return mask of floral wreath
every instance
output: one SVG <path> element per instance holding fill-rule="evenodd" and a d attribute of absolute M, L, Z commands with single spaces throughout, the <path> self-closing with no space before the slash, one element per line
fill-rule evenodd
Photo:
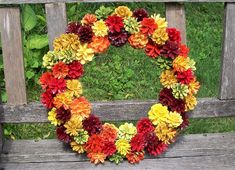
<path fill-rule="evenodd" d="M 94 164 L 102 163 L 107 159 L 118 164 L 125 158 L 131 163 L 137 163 L 144 158 L 145 153 L 155 156 L 162 154 L 168 147 L 169 144 L 174 142 L 177 135 L 181 130 L 187 126 L 189 122 L 186 112 L 194 109 L 197 103 L 195 96 L 201 86 L 192 72 L 196 70 L 194 61 L 188 57 L 189 49 L 181 41 L 180 32 L 174 28 L 167 28 L 167 23 L 165 19 L 155 14 L 150 16 L 145 9 L 137 9 L 132 12 L 127 6 L 120 6 L 113 10 L 113 9 L 102 6 L 92 14 L 86 14 L 80 22 L 72 22 L 68 24 L 67 32 L 54 40 L 54 51 L 49 51 L 43 58 L 43 66 L 48 69 L 40 76 L 40 83 L 44 91 L 41 96 L 41 101 L 48 110 L 48 118 L 55 127 L 58 139 L 71 145 L 72 150 L 79 153 L 87 152 L 87 156 Z M 98 117 L 91 113 L 91 104 L 82 94 L 82 85 L 78 79 L 83 75 L 84 71 L 83 67 L 87 63 L 93 60 L 94 56 L 106 52 L 110 45 L 120 47 L 127 43 L 135 49 L 144 49 L 147 56 L 157 61 L 158 64 L 162 70 L 160 77 L 160 81 L 163 87 L 159 94 L 159 103 L 153 105 L 148 112 L 148 117 L 140 119 L 135 127 L 132 123 L 125 123 L 117 127 L 113 124 L 109 123 L 102 124 Z"/>

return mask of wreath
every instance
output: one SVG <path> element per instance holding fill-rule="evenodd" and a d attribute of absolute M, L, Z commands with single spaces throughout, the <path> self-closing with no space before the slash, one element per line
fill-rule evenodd
<path fill-rule="evenodd" d="M 82 18 L 81 22 L 69 22 L 66 32 L 53 41 L 54 50 L 47 53 L 43 58 L 43 66 L 48 70 L 41 75 L 39 81 L 44 91 L 41 95 L 41 101 L 48 110 L 48 118 L 51 123 L 56 126 L 56 133 L 59 140 L 70 144 L 72 150 L 78 153 L 87 153 L 87 157 L 95 164 L 102 163 L 107 159 L 116 163 L 120 162 L 125 158 L 131 163 L 137 163 L 144 158 L 145 153 L 155 156 L 162 154 L 175 139 L 179 132 L 189 124 L 188 117 L 186 112 L 194 109 L 197 103 L 195 96 L 199 89 L 200 85 L 194 74 L 195 69 L 195 62 L 188 57 L 189 48 L 181 42 L 180 32 L 174 28 L 167 28 L 167 23 L 165 19 L 155 14 L 150 16 L 145 9 L 137 9 L 132 12 L 127 6 L 120 6 L 115 9 L 107 8 L 102 6 L 92 14 L 87 14 Z M 159 103 L 154 104 L 150 109 L 146 117 L 139 120 L 135 126 L 131 123 L 125 123 L 117 127 L 113 124 L 109 123 L 102 124 L 99 118 L 91 113 L 91 104 L 82 94 L 82 86 L 79 79 L 84 73 L 84 65 L 93 60 L 95 55 L 105 53 L 110 45 L 120 47 L 128 43 L 132 47 L 138 49 L 143 49 L 147 56 L 155 60 L 162 70 L 160 77 L 160 81 L 163 87 L 159 94 Z"/>

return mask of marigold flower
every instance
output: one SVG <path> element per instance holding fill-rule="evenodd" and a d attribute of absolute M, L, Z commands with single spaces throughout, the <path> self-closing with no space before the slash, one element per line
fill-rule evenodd
<path fill-rule="evenodd" d="M 170 88 L 176 83 L 177 83 L 177 79 L 173 70 L 165 70 L 165 71 L 161 73 L 160 80 L 161 84 L 165 87 L 169 89 Z"/>
<path fill-rule="evenodd" d="M 96 22 L 97 21 L 97 17 L 93 14 L 87 14 L 82 18 L 81 23 L 84 25 L 90 25 Z"/>
<path fill-rule="evenodd" d="M 108 35 L 108 28 L 103 20 L 98 20 L 100 21 L 96 21 L 92 27 L 93 31 L 95 35 L 95 36 L 100 37 L 104 37 Z"/>
<path fill-rule="evenodd" d="M 167 28 L 167 24 L 169 23 L 167 23 L 165 18 L 160 17 L 160 14 L 156 15 L 156 14 L 152 15 L 151 14 L 151 19 L 152 17 L 155 21 L 155 23 L 157 23 L 159 29 L 166 28 Z"/>
<path fill-rule="evenodd" d="M 126 123 L 124 124 L 119 127 L 118 136 L 120 138 L 125 139 L 129 141 L 137 132 L 137 130 L 135 126 L 131 123 Z"/>
<path fill-rule="evenodd" d="M 75 151 L 79 153 L 80 154 L 85 152 L 85 145 L 79 144 L 77 142 L 73 141 L 70 143 L 70 145 L 73 151 Z"/>
<path fill-rule="evenodd" d="M 89 44 L 82 44 L 84 45 L 80 45 L 78 51 L 77 49 L 76 59 L 80 61 L 82 65 L 83 64 L 84 64 L 88 62 L 93 60 L 94 54 L 94 53 L 93 49 L 89 48 L 88 45 Z"/>
<path fill-rule="evenodd" d="M 173 61 L 173 67 L 175 71 L 182 72 L 188 70 L 190 68 L 189 64 L 190 60 L 189 58 L 185 58 L 184 56 L 180 56 L 176 57 Z"/>
<path fill-rule="evenodd" d="M 56 108 L 52 108 L 48 113 L 48 120 L 52 122 L 50 123 L 56 126 L 61 124 L 62 122 L 56 118 Z"/>
<path fill-rule="evenodd" d="M 131 17 L 127 17 L 129 18 L 124 19 L 124 26 L 125 30 L 131 34 L 134 34 L 139 32 L 140 28 L 140 22 L 138 22 L 136 18 Z"/>
<path fill-rule="evenodd" d="M 173 91 L 172 92 L 173 96 L 177 99 L 183 99 L 188 95 L 189 91 L 189 89 L 187 85 L 179 83 L 177 83 L 173 85 L 172 88 Z"/>
<path fill-rule="evenodd" d="M 169 114 L 167 118 L 167 121 L 166 121 L 169 127 L 176 128 L 180 126 L 182 124 L 183 120 L 180 114 L 174 111 L 175 112 L 169 112 Z"/>
<path fill-rule="evenodd" d="M 144 48 L 148 42 L 148 38 L 145 34 L 139 33 L 135 34 L 134 34 L 129 37 L 128 40 L 130 44 L 133 48 Z"/>
<path fill-rule="evenodd" d="M 152 18 L 144 18 L 141 22 L 141 27 L 140 29 L 143 34 L 145 34 L 149 35 L 153 34 L 153 33 L 158 27 L 158 25 L 156 24 L 154 19 Z"/>
<path fill-rule="evenodd" d="M 59 79 L 64 78 L 68 75 L 69 69 L 67 65 L 63 62 L 58 62 L 58 63 L 54 65 L 52 69 L 52 74 L 53 72 L 54 77 Z"/>
<path fill-rule="evenodd" d="M 118 135 L 118 129 L 114 124 L 106 123 L 102 125 L 102 130 L 100 134 L 104 140 L 111 141 L 113 141 L 113 143 L 116 139 Z"/>
<path fill-rule="evenodd" d="M 128 141 L 129 140 L 124 139 L 121 139 L 117 140 L 115 144 L 117 149 L 117 152 L 124 156 L 130 152 L 131 151 L 131 147 Z"/>
<path fill-rule="evenodd" d="M 185 101 L 186 105 L 185 103 L 186 111 L 193 110 L 197 104 L 197 100 L 195 96 L 191 95 L 189 95 L 185 97 Z"/>
<path fill-rule="evenodd" d="M 193 95 L 191 94 L 197 94 L 198 91 L 200 87 L 200 84 L 196 79 L 195 77 L 194 80 L 190 82 L 188 86 L 189 88 L 189 94 Z"/>
<path fill-rule="evenodd" d="M 163 141 L 166 144 L 170 144 L 170 141 L 171 143 L 174 139 L 176 135 L 176 130 L 167 126 L 168 125 L 164 123 L 160 123 L 160 125 L 159 123 L 155 129 L 155 133 L 159 140 Z"/>
<path fill-rule="evenodd" d="M 169 112 L 166 106 L 164 106 L 161 104 L 156 104 L 154 105 L 153 105 L 148 113 L 149 118 L 152 122 L 154 125 L 158 125 L 159 123 L 166 122 Z"/>
<path fill-rule="evenodd" d="M 93 49 L 94 53 L 99 53 L 97 54 L 103 53 L 107 50 L 110 45 L 110 42 L 107 37 L 95 37 L 95 35 L 92 39 L 92 41 L 89 45 L 89 48 Z"/>
<path fill-rule="evenodd" d="M 81 83 L 77 80 L 73 80 L 75 79 L 71 80 L 67 80 L 66 83 L 68 91 L 66 91 L 72 95 L 70 96 L 80 97 L 80 95 L 81 95 L 83 91 L 82 92 L 82 87 Z"/>
<path fill-rule="evenodd" d="M 126 157 L 128 161 L 129 162 L 133 164 L 138 163 L 142 160 L 144 159 L 144 151 L 138 152 L 130 151 L 132 152 L 129 152 L 126 156 Z"/>
<path fill-rule="evenodd" d="M 77 117 L 71 117 L 71 119 L 67 122 L 64 124 L 65 129 L 66 128 L 65 132 L 71 136 L 77 136 L 80 129 L 81 131 L 82 127 L 82 123 L 81 119 L 80 119 Z"/>
<path fill-rule="evenodd" d="M 109 31 L 112 33 L 116 32 L 120 32 L 121 30 L 124 26 L 123 19 L 120 17 L 116 15 L 111 15 L 113 16 L 109 16 L 106 20 L 106 22 L 105 20 L 107 26 L 109 27 Z"/>
<path fill-rule="evenodd" d="M 81 130 L 78 130 L 78 134 L 75 136 L 74 137 L 75 142 L 79 144 L 85 144 L 88 140 L 89 136 L 87 131 L 83 129 L 79 129 Z"/>
<path fill-rule="evenodd" d="M 53 103 L 58 110 L 60 107 L 64 107 L 66 110 L 70 108 L 69 107 L 72 102 L 72 98 L 70 94 L 66 92 L 61 93 L 57 94 L 55 98 L 54 97 L 54 101 Z"/>
<path fill-rule="evenodd" d="M 105 154 L 101 152 L 97 153 L 91 152 L 92 153 L 88 153 L 87 157 L 90 158 L 90 161 L 95 164 L 101 163 L 105 163 L 104 162 L 106 158 L 106 155 Z"/>
<path fill-rule="evenodd" d="M 116 8 L 114 12 L 116 12 L 114 13 L 118 15 L 117 16 L 124 18 L 131 17 L 132 15 L 132 13 L 130 9 L 126 6 L 120 6 Z"/>
<path fill-rule="evenodd" d="M 53 45 L 55 51 L 66 50 L 73 50 L 75 51 L 79 49 L 80 44 L 79 37 L 75 34 L 62 34 L 62 35 L 54 40 Z"/>
<path fill-rule="evenodd" d="M 168 34 L 166 30 L 167 29 L 161 28 L 163 29 L 159 28 L 157 29 L 153 32 L 151 39 L 157 44 L 160 45 L 166 44 L 164 43 L 168 40 L 169 36 L 168 38 Z"/>
<path fill-rule="evenodd" d="M 82 119 L 87 118 L 88 118 L 91 112 L 91 104 L 87 101 L 85 97 L 80 97 L 76 99 L 71 102 L 70 107 L 72 115 L 75 115 L 81 117 Z"/>

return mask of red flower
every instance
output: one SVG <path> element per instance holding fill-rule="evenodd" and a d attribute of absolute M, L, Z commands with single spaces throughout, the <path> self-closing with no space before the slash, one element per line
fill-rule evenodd
<path fill-rule="evenodd" d="M 186 128 L 189 124 L 189 118 L 186 112 L 182 112 L 181 114 L 183 121 L 179 128 L 182 129 Z"/>
<path fill-rule="evenodd" d="M 176 43 L 180 43 L 181 40 L 180 31 L 179 31 L 175 28 L 167 28 L 167 32 L 170 40 L 173 41 L 178 42 Z"/>
<path fill-rule="evenodd" d="M 189 51 L 189 47 L 188 49 L 187 46 L 183 44 L 181 44 L 180 47 L 180 54 L 178 55 L 182 56 L 187 57 L 190 50 Z"/>
<path fill-rule="evenodd" d="M 143 134 L 147 133 L 152 132 L 154 131 L 154 127 L 151 121 L 147 118 L 143 118 L 137 122 L 137 132 L 140 133 L 145 133 Z"/>
<path fill-rule="evenodd" d="M 116 148 L 115 143 L 110 141 L 106 141 L 104 144 L 103 149 L 103 153 L 107 155 L 107 156 L 111 156 L 112 155 L 116 152 Z"/>
<path fill-rule="evenodd" d="M 143 151 L 141 152 L 134 152 L 133 151 L 129 152 L 126 156 L 127 160 L 131 163 L 133 164 L 136 163 L 141 162 L 139 161 L 144 159 L 144 152 Z"/>
<path fill-rule="evenodd" d="M 49 83 L 49 88 L 53 94 L 56 94 L 57 92 L 61 93 L 62 92 L 66 89 L 66 81 L 64 79 L 60 79 L 52 78 Z"/>
<path fill-rule="evenodd" d="M 54 97 L 50 90 L 49 90 L 45 91 L 45 92 L 41 94 L 41 101 L 43 105 L 44 103 L 44 105 L 47 109 L 51 109 L 54 105 L 53 104 L 53 97 Z"/>
<path fill-rule="evenodd" d="M 95 115 L 90 115 L 88 118 L 83 121 L 83 127 L 87 132 L 88 130 L 89 135 L 96 134 L 100 133 L 100 132 L 102 129 L 102 124 L 98 117 L 94 116 Z"/>
<path fill-rule="evenodd" d="M 46 72 L 42 74 L 39 80 L 41 85 L 44 90 L 49 86 L 49 83 L 53 77 L 52 73 L 50 72 Z"/>
<path fill-rule="evenodd" d="M 85 146 L 85 147 L 88 153 L 89 152 L 96 153 L 101 152 L 102 152 L 102 151 L 104 147 L 104 143 L 100 135 L 94 134 L 90 136 Z"/>
<path fill-rule="evenodd" d="M 118 47 L 123 46 L 128 40 L 128 33 L 124 30 L 120 31 L 122 32 L 112 32 L 114 33 L 109 32 L 108 37 L 112 45 Z"/>
<path fill-rule="evenodd" d="M 91 42 L 93 36 L 93 32 L 91 26 L 85 25 L 83 26 L 81 26 L 78 31 L 79 38 L 80 42 L 84 43 L 88 43 Z"/>
<path fill-rule="evenodd" d="M 180 52 L 178 43 L 177 43 L 173 41 L 167 41 L 165 45 L 163 47 L 161 51 L 161 55 L 165 56 L 164 57 L 173 59 L 178 56 Z"/>
<path fill-rule="evenodd" d="M 180 99 L 175 99 L 173 95 L 172 94 L 172 89 L 169 89 L 165 88 L 161 90 L 159 95 L 159 99 L 160 103 L 161 103 L 166 106 L 168 106 L 171 111 L 175 111 L 179 113 L 181 113 L 185 111 L 185 104 L 184 100 Z"/>
<path fill-rule="evenodd" d="M 148 12 L 143 8 L 139 8 L 141 9 L 137 9 L 133 12 L 133 16 L 138 19 L 137 20 L 137 21 L 141 21 L 145 18 L 148 18 Z"/>
<path fill-rule="evenodd" d="M 157 25 L 155 22 L 156 21 L 152 18 L 144 18 L 142 22 L 141 20 L 141 27 L 140 29 L 142 33 L 149 35 L 153 34 L 153 33 L 158 26 Z"/>
<path fill-rule="evenodd" d="M 121 30 L 124 26 L 123 19 L 120 17 L 116 15 L 112 15 L 114 16 L 109 16 L 106 20 L 106 22 L 105 20 L 107 26 L 109 27 L 109 31 L 113 33 L 114 32 L 120 32 Z"/>
<path fill-rule="evenodd" d="M 149 41 L 149 42 L 146 46 L 145 51 L 146 55 L 147 55 L 152 58 L 155 58 L 160 55 L 161 49 L 161 47 L 155 44 L 151 41 Z"/>
<path fill-rule="evenodd" d="M 82 76 L 84 71 L 83 69 L 83 65 L 78 61 L 73 61 L 72 63 L 68 65 L 69 69 L 68 77 L 72 79 L 76 79 L 81 77 Z"/>
<path fill-rule="evenodd" d="M 58 62 L 58 63 L 54 65 L 52 69 L 52 74 L 53 72 L 54 77 L 59 79 L 61 78 L 65 78 L 68 74 L 69 69 L 67 65 L 63 62 Z"/>
<path fill-rule="evenodd" d="M 56 110 L 57 116 L 56 114 L 56 119 L 58 119 L 64 122 L 68 121 L 71 117 L 71 113 L 70 110 L 66 110 L 62 107 Z"/>
<path fill-rule="evenodd" d="M 72 22 L 70 23 L 69 23 L 67 27 L 66 32 L 66 33 L 70 34 L 68 33 L 73 33 L 78 35 L 78 31 L 81 26 L 82 25 L 77 22 Z"/>
<path fill-rule="evenodd" d="M 138 133 L 131 139 L 130 143 L 132 150 L 132 151 L 136 151 L 139 152 L 143 150 L 145 146 L 146 143 L 144 135 L 146 134 Z"/>
<path fill-rule="evenodd" d="M 59 126 L 61 127 L 57 127 L 56 130 L 57 138 L 62 141 L 66 143 L 69 143 L 71 141 L 71 137 L 67 134 L 65 132 L 66 128 L 63 126 Z"/>
<path fill-rule="evenodd" d="M 193 71 L 190 69 L 187 70 L 182 72 L 178 72 L 176 73 L 178 81 L 183 84 L 189 84 L 192 80 L 193 82 L 194 78 Z"/>

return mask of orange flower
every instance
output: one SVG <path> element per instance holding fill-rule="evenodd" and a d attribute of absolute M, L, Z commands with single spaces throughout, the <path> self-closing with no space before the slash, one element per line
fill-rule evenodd
<path fill-rule="evenodd" d="M 83 25 L 88 25 L 92 24 L 97 21 L 97 17 L 93 14 L 86 14 L 83 18 L 81 22 Z"/>
<path fill-rule="evenodd" d="M 71 103 L 70 107 L 71 109 L 72 116 L 79 116 L 83 118 L 88 118 L 91 112 L 91 104 L 87 101 L 85 97 L 81 97 L 76 99 Z"/>
<path fill-rule="evenodd" d="M 139 33 L 135 34 L 134 34 L 130 36 L 128 40 L 131 46 L 135 48 L 144 48 L 148 42 L 148 38 L 145 34 Z"/>
<path fill-rule="evenodd" d="M 143 151 L 139 152 L 136 152 L 132 151 L 126 155 L 127 160 L 131 163 L 133 164 L 136 163 L 141 162 L 139 161 L 144 159 L 144 152 Z"/>
<path fill-rule="evenodd" d="M 68 75 L 69 70 L 68 66 L 64 63 L 62 62 L 58 62 L 58 63 L 54 65 L 52 69 L 54 77 L 59 78 L 57 79 L 64 78 Z"/>
<path fill-rule="evenodd" d="M 194 80 L 190 82 L 188 86 L 189 88 L 189 94 L 193 95 L 191 94 L 197 94 L 198 91 L 200 87 L 200 84 L 196 79 L 195 77 Z"/>
<path fill-rule="evenodd" d="M 67 92 L 65 92 L 57 94 L 55 98 L 54 97 L 54 101 L 53 103 L 57 109 L 58 109 L 63 106 L 66 110 L 69 109 L 69 105 L 72 103 L 72 99 L 71 95 Z"/>
<path fill-rule="evenodd" d="M 104 162 L 106 158 L 106 155 L 103 153 L 90 153 L 86 156 L 88 156 L 89 159 L 90 157 L 90 161 L 95 164 L 101 163 L 105 163 Z"/>
<path fill-rule="evenodd" d="M 103 124 L 101 133 L 100 134 L 104 140 L 110 141 L 113 142 L 116 140 L 118 133 L 118 129 L 119 128 L 115 127 L 115 125 L 107 123 Z"/>
<path fill-rule="evenodd" d="M 88 47 L 94 49 L 92 50 L 96 53 L 103 53 L 107 50 L 110 45 L 110 43 L 107 37 L 95 37 L 95 35 L 92 39 L 92 41 L 89 45 Z"/>

